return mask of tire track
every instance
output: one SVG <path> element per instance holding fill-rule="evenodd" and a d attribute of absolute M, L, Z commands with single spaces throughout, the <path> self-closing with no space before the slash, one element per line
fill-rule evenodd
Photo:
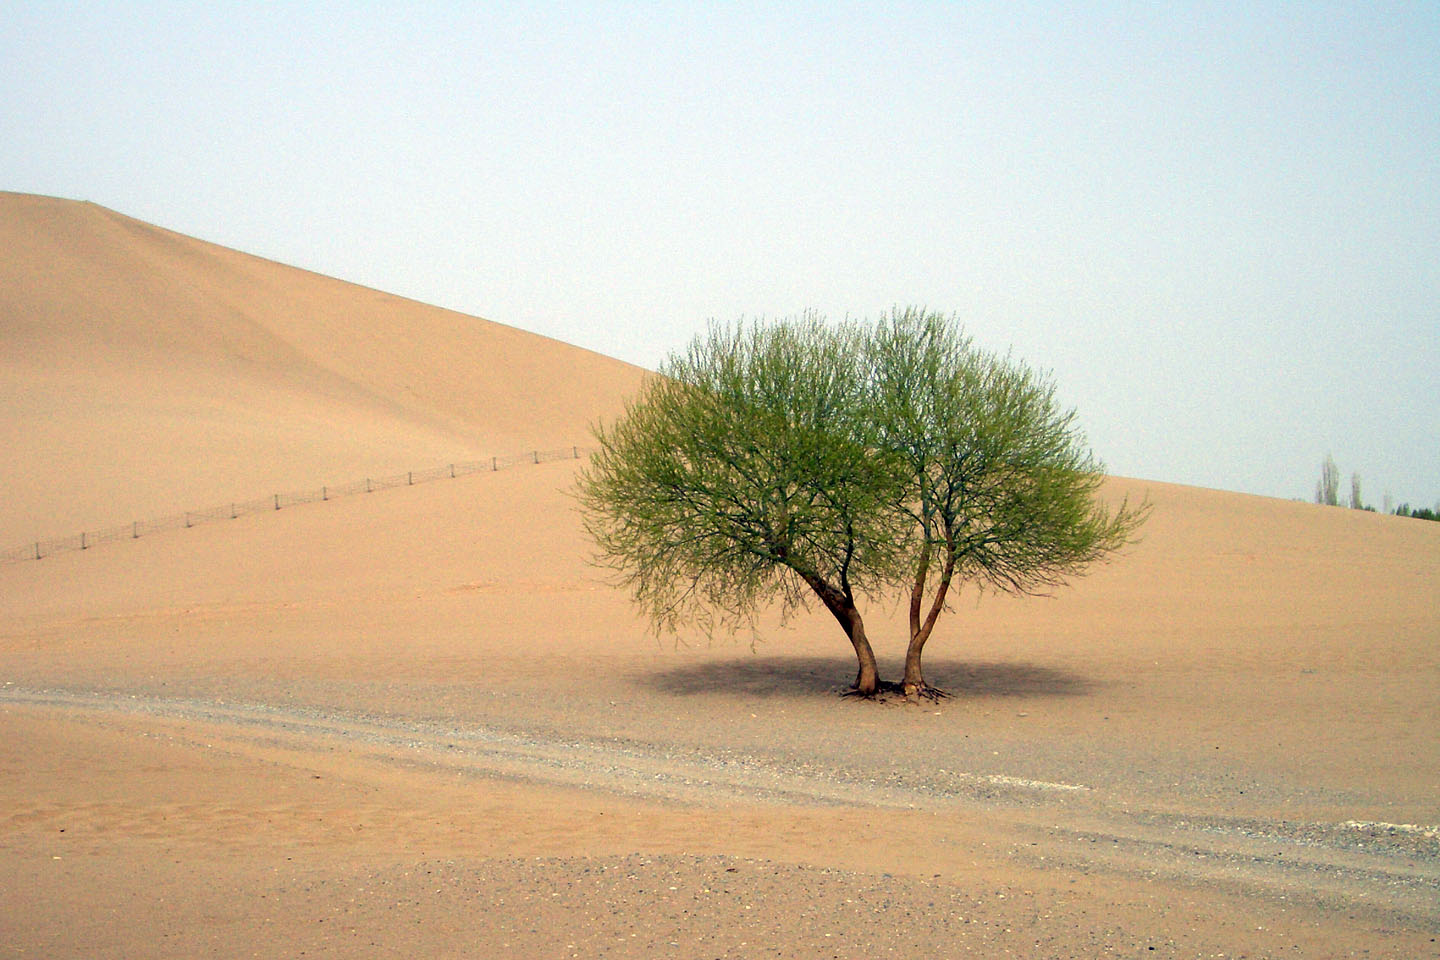
<path fill-rule="evenodd" d="M 1353 820 L 1323 823 L 1160 813 L 1134 809 L 1119 799 L 1084 785 L 948 771 L 943 779 L 872 777 L 795 757 L 726 751 L 699 752 L 661 743 L 548 735 L 527 730 L 444 723 L 258 703 L 142 696 L 115 692 L 28 688 L 0 686 L 0 704 L 54 709 L 97 717 L 120 715 L 210 726 L 234 741 L 306 751 L 341 748 L 387 764 L 607 792 L 655 801 L 703 805 L 738 803 L 916 810 L 988 815 L 995 824 L 997 841 L 1011 840 L 1011 856 L 1027 863 L 1240 889 L 1280 899 L 1303 899 L 1372 912 L 1388 920 L 1440 932 L 1440 830 L 1430 826 Z"/>

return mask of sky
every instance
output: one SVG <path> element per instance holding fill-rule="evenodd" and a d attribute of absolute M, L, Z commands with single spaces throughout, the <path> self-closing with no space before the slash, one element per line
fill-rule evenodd
<path fill-rule="evenodd" d="M 1373 504 L 1440 505 L 1440 3 L 572 3 L 0 3 L 0 189 L 88 200 L 171 229 L 329 275 L 505 323 L 653 368 L 715 320 L 786 317 L 810 308 L 840 320 L 911 304 L 957 316 L 978 344 L 1050 373 L 1096 454 L 1113 474 L 1309 500 L 1327 453 Z"/>

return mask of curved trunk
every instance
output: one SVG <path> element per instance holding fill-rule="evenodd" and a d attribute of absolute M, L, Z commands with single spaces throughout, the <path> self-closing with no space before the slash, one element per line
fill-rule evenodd
<path fill-rule="evenodd" d="M 852 624 L 847 631 L 857 656 L 858 670 L 855 685 L 855 692 L 863 696 L 872 696 L 878 691 L 879 681 L 875 657 L 866 635 L 861 617 L 852 605 L 850 611 L 853 616 Z"/>
<path fill-rule="evenodd" d="M 833 604 L 822 595 L 827 607 L 845 631 L 853 646 L 858 661 L 858 670 L 854 688 L 857 694 L 868 697 L 878 692 L 879 685 L 878 670 L 874 653 L 866 634 L 862 617 L 852 601 L 838 597 Z"/>
<path fill-rule="evenodd" d="M 878 670 L 874 653 L 866 635 L 862 618 L 851 597 L 832 587 L 817 577 L 801 575 L 839 623 L 851 642 L 858 661 L 858 670 L 854 689 L 858 695 L 869 697 L 877 693 L 879 688 Z"/>
<path fill-rule="evenodd" d="M 929 550 L 927 543 L 920 565 L 911 599 L 910 614 L 911 637 L 907 648 L 902 686 L 905 696 L 914 696 L 930 689 L 924 680 L 922 666 L 923 649 L 944 606 L 953 577 L 955 563 L 953 556 L 947 557 L 928 615 L 921 622 L 921 609 Z"/>

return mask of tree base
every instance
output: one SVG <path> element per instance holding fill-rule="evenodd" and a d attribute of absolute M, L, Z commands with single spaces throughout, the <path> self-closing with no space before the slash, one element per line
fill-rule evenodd
<path fill-rule="evenodd" d="M 900 685 L 902 692 L 907 699 L 914 700 L 926 700 L 937 703 L 951 698 L 949 693 L 937 687 L 922 683 L 918 685 Z"/>
<path fill-rule="evenodd" d="M 909 689 L 902 683 L 880 680 L 874 693 L 862 693 L 852 686 L 840 694 L 842 698 L 850 698 L 883 701 L 889 696 L 896 696 L 911 702 L 919 702 L 923 700 L 938 702 L 949 699 L 952 695 L 936 687 L 925 684 Z"/>

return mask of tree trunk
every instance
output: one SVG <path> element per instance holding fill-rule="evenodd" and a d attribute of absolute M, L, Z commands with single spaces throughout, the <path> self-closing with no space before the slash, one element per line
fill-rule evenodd
<path fill-rule="evenodd" d="M 931 690 L 924 680 L 922 668 L 922 655 L 924 647 L 944 606 L 954 571 L 954 556 L 947 557 L 929 612 L 922 623 L 920 616 L 921 603 L 923 596 L 925 569 L 928 564 L 928 544 L 913 589 L 910 613 L 911 635 L 907 649 L 902 686 L 904 694 L 908 697 L 915 696 Z"/>
<path fill-rule="evenodd" d="M 850 609 L 853 625 L 847 631 L 857 656 L 858 668 L 855 690 L 858 695 L 869 697 L 877 693 L 879 684 L 878 673 L 875 657 L 865 632 L 863 622 L 857 610 L 851 604 Z"/>
<path fill-rule="evenodd" d="M 924 644 L 929 635 L 917 633 L 911 637 L 907 650 L 902 685 L 905 696 L 909 697 L 918 695 L 927 688 L 923 675 L 921 658 Z"/>
<path fill-rule="evenodd" d="M 912 640 L 921 632 L 921 614 L 932 548 L 931 541 L 927 537 L 922 544 L 911 594 L 909 611 L 910 633 Z"/>
<path fill-rule="evenodd" d="M 867 697 L 875 696 L 879 688 L 878 670 L 874 653 L 866 635 L 862 618 L 852 598 L 827 584 L 819 578 L 801 575 L 839 623 L 852 643 L 858 662 L 858 670 L 854 689 L 857 694 Z"/>
<path fill-rule="evenodd" d="M 852 601 L 838 598 L 833 604 L 828 599 L 825 603 L 842 627 L 853 646 L 858 661 L 858 670 L 854 688 L 857 694 L 867 697 L 875 695 L 879 687 L 878 670 L 874 653 L 866 634 L 862 618 Z"/>

